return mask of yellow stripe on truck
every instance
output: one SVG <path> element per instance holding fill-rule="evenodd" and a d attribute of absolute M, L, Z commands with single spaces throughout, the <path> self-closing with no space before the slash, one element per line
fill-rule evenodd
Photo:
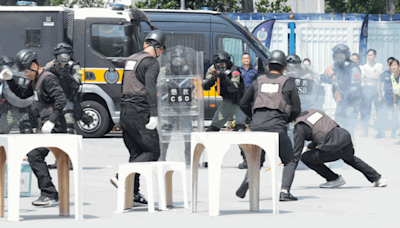
<path fill-rule="evenodd" d="M 104 77 L 105 73 L 110 69 L 104 68 L 84 68 L 86 69 L 82 69 L 82 79 L 83 83 L 94 84 L 98 83 L 101 84 L 107 84 L 107 83 Z M 208 91 L 203 91 L 203 96 L 206 97 L 219 97 L 220 95 L 216 93 L 215 85 Z M 122 83 L 122 79 L 123 73 L 124 72 L 123 68 L 117 68 L 116 71 L 118 72 L 119 76 L 117 83 L 118 84 Z M 85 72 L 93 72 L 95 75 L 95 80 L 86 80 L 85 76 Z"/>

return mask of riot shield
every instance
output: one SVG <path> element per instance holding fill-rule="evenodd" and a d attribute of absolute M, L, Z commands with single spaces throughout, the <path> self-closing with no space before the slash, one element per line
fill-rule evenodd
<path fill-rule="evenodd" d="M 203 91 L 202 91 L 203 67 L 203 52 L 194 51 L 194 49 L 182 46 L 177 46 L 166 49 L 159 58 L 160 68 L 160 72 L 157 83 L 159 123 L 159 131 L 161 154 L 159 160 L 166 161 L 185 161 L 188 165 L 190 162 L 190 148 L 191 132 L 202 132 L 204 123 Z"/>

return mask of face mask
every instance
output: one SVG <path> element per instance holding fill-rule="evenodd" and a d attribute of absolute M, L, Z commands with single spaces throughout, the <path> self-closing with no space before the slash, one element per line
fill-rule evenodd
<path fill-rule="evenodd" d="M 341 57 L 337 57 L 334 63 L 335 63 L 336 66 L 341 67 L 344 65 L 345 59 Z"/>
<path fill-rule="evenodd" d="M 61 53 L 63 54 L 59 54 L 57 57 L 57 60 L 64 64 L 67 64 L 70 60 L 70 55 L 66 53 Z"/>

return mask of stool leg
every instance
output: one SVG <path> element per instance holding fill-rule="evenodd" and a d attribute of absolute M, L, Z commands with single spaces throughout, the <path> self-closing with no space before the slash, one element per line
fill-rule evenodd
<path fill-rule="evenodd" d="M 6 154 L 4 148 L 5 147 L 0 147 L 0 217 L 4 217 L 4 213 L 5 189 L 5 170 Z"/>
<path fill-rule="evenodd" d="M 70 157 L 72 164 L 74 168 L 73 172 L 74 178 L 74 184 L 75 200 L 74 204 L 75 210 L 75 219 L 78 220 L 83 220 L 83 213 L 82 209 L 83 205 L 83 201 L 82 180 L 82 175 L 81 177 L 82 171 L 82 154 L 81 139 L 79 139 L 77 144 L 78 146 L 76 155 L 74 155 Z"/>
<path fill-rule="evenodd" d="M 21 161 L 18 161 L 9 159 L 8 162 L 8 216 L 8 221 L 19 221 L 19 210 L 20 190 L 20 185 L 21 165 Z"/>
<path fill-rule="evenodd" d="M 252 144 L 251 149 L 250 161 L 248 160 L 249 181 L 250 203 L 250 211 L 259 211 L 259 199 L 260 193 L 259 195 L 260 187 L 260 164 L 261 150 L 262 149 L 257 146 L 253 145 Z"/>
<path fill-rule="evenodd" d="M 198 164 L 202 153 L 204 149 L 205 148 L 203 144 L 197 144 L 197 145 L 194 143 L 191 144 L 192 148 L 192 160 L 191 164 L 192 170 L 192 213 L 198 212 L 197 211 L 197 200 L 198 182 L 198 168 L 199 170 Z"/>
<path fill-rule="evenodd" d="M 153 172 L 151 171 L 147 173 L 146 178 L 147 183 L 148 205 L 148 211 L 152 213 L 156 212 L 155 211 L 154 206 L 154 199 L 153 192 L 154 194 L 153 187 Z"/>
<path fill-rule="evenodd" d="M 281 181 L 281 177 L 279 180 L 278 178 L 283 175 L 278 175 L 279 171 L 278 170 L 278 166 L 279 160 L 277 155 L 279 154 L 279 148 L 278 135 L 275 140 L 275 147 L 274 151 L 269 151 L 268 156 L 271 162 L 271 173 L 272 179 L 271 177 L 272 185 L 272 192 L 273 210 L 273 214 L 279 214 L 279 185 L 278 180 Z"/>
<path fill-rule="evenodd" d="M 165 185 L 164 165 L 159 162 L 161 164 L 158 164 L 157 169 L 157 173 L 158 191 L 158 206 L 159 210 L 168 210 L 166 204 L 166 194 L 165 196 L 166 191 L 165 189 L 166 183 Z"/>
<path fill-rule="evenodd" d="M 187 189 L 186 171 L 186 167 L 185 164 L 182 164 L 180 169 L 181 171 L 182 183 L 182 187 L 184 199 L 184 207 L 188 209 L 189 208 L 188 206 Z"/>
<path fill-rule="evenodd" d="M 125 193 L 124 191 L 125 199 L 125 204 L 124 209 L 131 209 L 133 206 L 133 193 L 135 178 L 135 174 L 137 173 L 131 173 L 126 177 L 125 184 Z"/>
<path fill-rule="evenodd" d="M 69 180 L 69 156 L 64 152 L 56 148 L 51 148 L 51 149 L 55 156 L 57 163 L 58 180 L 59 194 L 59 215 L 62 216 L 70 216 L 70 202 L 69 195 L 70 197 Z"/>
<path fill-rule="evenodd" d="M 165 175 L 165 187 L 166 203 L 167 207 L 173 207 L 173 197 L 172 180 L 172 176 L 174 171 L 167 171 Z"/>

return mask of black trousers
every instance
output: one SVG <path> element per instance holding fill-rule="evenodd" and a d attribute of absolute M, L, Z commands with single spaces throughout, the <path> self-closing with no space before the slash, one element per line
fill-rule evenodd
<path fill-rule="evenodd" d="M 29 162 L 32 170 L 38 180 L 38 186 L 41 191 L 41 195 L 50 197 L 58 200 L 58 193 L 52 181 L 47 165 L 44 158 L 48 156 L 49 150 L 45 148 L 41 147 L 42 148 L 37 148 L 31 151 L 27 154 L 28 158 L 28 162 Z M 63 115 L 62 115 L 57 119 L 55 128 L 52 130 L 52 134 L 55 133 L 66 133 L 66 123 L 65 119 Z M 39 128 L 37 133 L 40 133 L 42 125 L 48 120 L 46 119 L 39 119 Z"/>
<path fill-rule="evenodd" d="M 121 109 L 120 124 L 123 131 L 123 139 L 126 146 L 130 154 L 129 162 L 142 162 L 157 161 L 160 155 L 160 151 L 159 138 L 158 133 L 156 129 L 152 130 L 147 129 L 145 126 L 148 122 L 150 117 L 149 113 L 137 113 L 135 109 L 130 107 L 124 107 Z M 139 192 L 139 174 L 135 175 L 134 193 L 136 196 Z"/>
<path fill-rule="evenodd" d="M 58 199 L 58 193 L 52 181 L 47 165 L 45 161 L 45 157 L 48 155 L 49 151 L 48 149 L 41 147 L 43 148 L 37 148 L 31 151 L 27 154 L 28 158 L 28 162 L 30 163 L 31 168 L 38 180 L 38 186 L 41 191 L 41 195 L 46 196 L 52 198 Z"/>
<path fill-rule="evenodd" d="M 264 132 L 275 132 L 279 133 L 279 156 L 284 166 L 282 177 L 282 184 L 281 189 L 287 189 L 289 192 L 294 179 L 295 170 L 296 168 L 301 155 L 297 156 L 295 156 L 293 150 L 292 143 L 287 133 L 287 128 L 280 130 L 269 130 Z M 246 173 L 245 180 L 248 179 L 248 170 Z M 263 160 L 265 161 L 265 156 L 264 156 Z M 264 153 L 265 154 L 265 151 L 261 151 Z"/>
<path fill-rule="evenodd" d="M 310 168 L 314 170 L 328 181 L 336 180 L 339 176 L 330 169 L 323 163 L 330 162 L 335 161 L 341 159 L 347 164 L 364 174 L 364 175 L 370 182 L 374 182 L 380 179 L 381 175 L 374 169 L 366 163 L 359 158 L 354 155 L 354 151 L 353 144 L 351 143 L 339 151 L 329 152 L 323 152 L 318 149 L 314 149 L 307 152 L 303 153 L 301 160 Z"/>

